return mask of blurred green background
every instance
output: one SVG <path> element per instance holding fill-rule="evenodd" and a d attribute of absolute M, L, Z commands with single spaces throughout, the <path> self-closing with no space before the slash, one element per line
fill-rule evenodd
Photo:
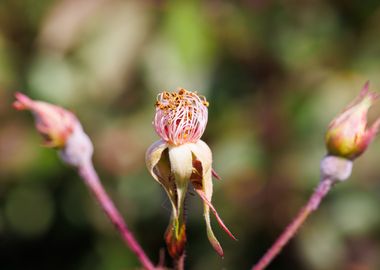
<path fill-rule="evenodd" d="M 200 200 L 191 193 L 187 201 L 188 239 L 186 269 L 248 269 L 258 260 L 311 194 L 319 179 L 319 162 L 325 153 L 323 138 L 328 123 L 357 93 L 368 78 L 373 90 L 380 89 L 380 2 L 375 0 L 289 1 L 258 0 L 224 1 L 216 0 L 202 1 L 43 0 L 1 0 L 0 8 L 0 270 L 36 269 L 75 270 L 116 270 L 137 269 L 140 265 L 122 242 L 73 169 L 63 165 L 53 150 L 40 147 L 41 140 L 35 130 L 30 114 L 15 112 L 11 107 L 14 91 L 21 91 L 32 97 L 60 105 L 75 111 L 95 145 L 94 162 L 104 184 L 150 257 L 157 263 L 160 249 L 164 247 L 163 235 L 169 221 L 170 205 L 163 190 L 148 174 L 144 161 L 145 150 L 158 138 L 151 126 L 157 92 L 183 87 L 189 90 L 197 90 L 209 99 L 209 123 L 203 138 L 213 150 L 215 169 L 224 180 L 215 182 L 213 201 L 221 216 L 240 241 L 232 242 L 212 219 L 216 234 L 225 250 L 225 259 L 219 258 L 208 243 Z M 322 270 L 337 269 L 359 270 L 380 269 L 380 141 L 376 140 L 364 156 L 355 162 L 353 175 L 347 182 L 336 186 L 298 235 L 268 269 Z M 372 117 L 378 115 L 375 108 Z"/>

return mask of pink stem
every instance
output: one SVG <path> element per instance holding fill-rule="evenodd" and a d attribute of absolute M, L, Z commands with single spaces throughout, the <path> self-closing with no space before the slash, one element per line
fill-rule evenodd
<path fill-rule="evenodd" d="M 141 263 L 145 269 L 150 270 L 156 269 L 141 247 L 132 234 L 125 223 L 123 218 L 114 205 L 112 201 L 104 189 L 96 172 L 91 162 L 79 167 L 79 174 L 95 196 L 98 202 L 104 211 L 121 235 L 123 239 L 126 244 L 138 258 Z"/>
<path fill-rule="evenodd" d="M 321 201 L 329 191 L 331 188 L 333 183 L 331 179 L 323 179 L 319 184 L 317 188 L 314 192 L 310 198 L 308 202 L 299 212 L 293 221 L 287 227 L 276 241 L 255 266 L 253 266 L 252 270 L 261 270 L 265 269 L 276 256 L 280 253 L 282 249 L 288 242 L 296 233 L 309 215 L 318 208 Z"/>
<path fill-rule="evenodd" d="M 184 270 L 185 254 L 182 254 L 180 257 L 174 260 L 174 270 Z"/>

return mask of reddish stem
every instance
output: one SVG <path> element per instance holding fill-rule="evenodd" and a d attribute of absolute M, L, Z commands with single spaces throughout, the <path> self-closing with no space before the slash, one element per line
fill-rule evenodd
<path fill-rule="evenodd" d="M 309 215 L 317 209 L 322 199 L 324 198 L 331 188 L 333 183 L 331 179 L 326 178 L 321 181 L 316 189 L 310 198 L 308 202 L 299 212 L 293 221 L 287 227 L 276 241 L 255 266 L 253 266 L 252 270 L 261 270 L 265 269 L 276 256 L 280 253 L 282 249 L 288 242 L 296 233 Z"/>
<path fill-rule="evenodd" d="M 91 162 L 79 167 L 79 173 L 88 187 L 89 187 L 98 202 L 106 214 L 119 232 L 121 236 L 126 244 L 138 258 L 144 268 L 148 270 L 152 270 L 156 269 L 141 247 L 132 234 L 125 223 L 123 218 L 104 189 L 96 172 Z"/>
<path fill-rule="evenodd" d="M 174 260 L 174 270 L 184 270 L 185 254 L 182 254 L 180 257 Z"/>

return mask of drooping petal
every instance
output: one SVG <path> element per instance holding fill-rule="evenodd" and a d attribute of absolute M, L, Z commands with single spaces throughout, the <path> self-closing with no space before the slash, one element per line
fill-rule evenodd
<path fill-rule="evenodd" d="M 146 153 L 145 157 L 146 165 L 149 171 L 153 178 L 163 186 L 169 198 L 173 208 L 173 211 L 177 212 L 177 201 L 176 188 L 174 180 L 171 175 L 171 171 L 170 164 L 167 151 L 168 147 L 167 143 L 162 140 L 158 140 L 149 147 Z"/>
<path fill-rule="evenodd" d="M 173 174 L 176 186 L 177 198 L 177 207 L 178 213 L 175 215 L 180 218 L 183 214 L 183 206 L 187 190 L 188 185 L 192 172 L 192 155 L 187 143 L 183 145 L 175 146 L 168 146 L 169 152 L 169 157 L 171 169 L 171 173 Z M 176 233 L 178 236 L 179 231 L 176 229 Z"/>
<path fill-rule="evenodd" d="M 184 201 L 186 196 L 188 184 L 192 173 L 192 155 L 190 150 L 186 144 L 178 146 L 168 146 L 168 153 L 170 164 L 171 173 L 174 179 L 176 189 L 177 203 L 176 201 L 177 206 L 176 211 L 173 211 L 171 221 L 165 235 L 165 238 L 169 253 L 174 258 L 178 258 L 183 254 L 186 241 L 186 229 L 184 213 Z"/>
<path fill-rule="evenodd" d="M 166 142 L 162 140 L 158 140 L 149 147 L 146 152 L 145 157 L 146 167 L 147 165 L 148 170 L 154 179 L 161 184 L 159 177 L 154 170 L 155 166 L 157 165 L 160 160 L 162 156 L 162 152 L 168 147 Z"/>
<path fill-rule="evenodd" d="M 169 224 L 165 234 L 165 241 L 167 245 L 168 251 L 171 257 L 177 258 L 183 254 L 186 241 L 186 229 L 183 214 L 180 210 L 176 183 L 174 175 L 171 170 L 171 166 L 169 156 L 168 146 L 166 142 L 160 139 L 149 147 L 146 153 L 146 161 L 147 167 L 153 178 L 163 186 L 170 200 L 172 207 L 172 212 Z"/>
<path fill-rule="evenodd" d="M 192 182 L 195 189 L 200 190 L 204 193 L 205 198 L 209 201 L 211 201 L 213 190 L 212 175 L 211 168 L 212 158 L 211 151 L 203 141 L 199 141 L 195 144 L 191 144 L 190 147 L 195 157 L 195 159 L 199 160 L 199 165 L 201 165 L 200 171 L 197 172 L 200 174 L 201 180 L 200 182 Z M 204 202 L 204 215 L 206 224 L 207 234 L 209 240 L 215 251 L 222 257 L 224 256 L 223 250 L 219 242 L 215 236 L 212 229 L 211 225 L 210 216 L 210 208 L 208 204 Z"/>
<path fill-rule="evenodd" d="M 207 144 L 200 140 L 198 142 L 193 144 L 188 144 L 193 154 L 194 158 L 193 162 L 195 171 L 192 177 L 192 183 L 196 191 L 201 198 L 204 202 L 204 213 L 207 230 L 207 234 L 210 242 L 218 254 L 223 257 L 224 254 L 221 246 L 214 234 L 212 230 L 210 218 L 210 210 L 211 208 L 222 228 L 234 239 L 236 239 L 223 223 L 216 211 L 211 202 L 213 190 L 212 175 L 212 153 Z"/>

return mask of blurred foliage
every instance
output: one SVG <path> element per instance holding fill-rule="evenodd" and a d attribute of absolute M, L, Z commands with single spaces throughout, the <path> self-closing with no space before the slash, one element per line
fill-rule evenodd
<path fill-rule="evenodd" d="M 215 168 L 224 180 L 215 183 L 214 204 L 239 241 L 234 243 L 217 228 L 217 234 L 225 250 L 225 258 L 220 260 L 207 241 L 200 201 L 191 195 L 187 201 L 188 239 L 186 269 L 249 269 L 296 213 L 318 182 L 319 161 L 324 155 L 323 135 L 329 122 L 359 91 L 364 82 L 369 79 L 374 90 L 380 88 L 380 2 L 375 0 L 363 1 L 344 0 L 324 1 L 272 1 L 252 0 L 230 1 L 212 0 L 206 1 L 48 0 L 1 0 L 0 7 L 0 269 L 9 270 L 27 269 L 114 270 L 139 268 L 138 262 L 125 247 L 74 171 L 61 164 L 53 150 L 41 148 L 29 114 L 12 111 L 11 105 L 15 91 L 22 91 L 34 98 L 65 106 L 76 113 L 95 144 L 95 164 L 105 185 L 143 246 L 154 261 L 158 261 L 159 250 L 164 247 L 163 235 L 169 221 L 170 207 L 165 194 L 145 170 L 144 155 L 146 148 L 157 139 L 151 124 L 156 96 L 159 91 L 181 87 L 198 91 L 210 100 L 209 122 L 204 138 L 213 150 Z M 380 268 L 380 171 L 378 166 L 380 143 L 378 139 L 355 164 L 353 176 L 347 182 L 337 186 L 290 244 L 268 269 L 360 270 Z"/>

